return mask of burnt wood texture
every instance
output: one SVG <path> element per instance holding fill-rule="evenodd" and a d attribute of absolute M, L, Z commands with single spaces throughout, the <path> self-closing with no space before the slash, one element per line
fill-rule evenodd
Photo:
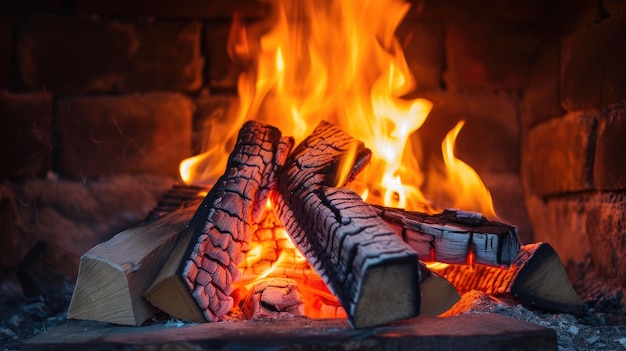
<path fill-rule="evenodd" d="M 173 316 L 194 321 L 216 321 L 229 311 L 233 304 L 233 300 L 230 294 L 233 288 L 232 282 L 239 278 L 240 272 L 237 268 L 243 257 L 243 251 L 248 249 L 253 221 L 261 215 L 267 199 L 267 195 L 274 186 L 277 170 L 284 162 L 293 144 L 293 139 L 282 136 L 277 128 L 254 121 L 247 121 L 240 130 L 236 144 L 229 158 L 225 172 L 214 185 L 199 207 L 173 253 L 154 283 L 144 295 L 153 304 Z"/>
<path fill-rule="evenodd" d="M 517 234 L 517 227 L 495 221 L 489 221 L 480 213 L 457 210 L 445 210 L 441 213 L 432 215 L 393 208 L 378 206 L 374 206 L 376 211 L 394 230 L 406 242 L 419 254 L 422 259 L 447 263 L 468 263 L 468 257 L 471 251 L 474 256 L 474 262 L 487 265 L 496 266 L 510 265 L 516 258 L 520 249 L 520 244 Z"/>
<path fill-rule="evenodd" d="M 574 289 L 557 254 L 548 243 L 539 242 L 522 246 L 520 251 L 512 265 L 508 268 L 495 267 L 483 265 L 451 265 L 441 269 L 432 268 L 451 282 L 461 294 L 471 290 L 478 290 L 491 295 L 497 295 L 502 294 L 521 299 L 524 302 L 550 310 L 571 313 L 577 313 L 581 311 L 581 301 Z"/>
<path fill-rule="evenodd" d="M 418 255 L 403 242 L 360 196 L 347 188 L 338 188 L 354 178 L 369 159 L 372 153 L 362 143 L 328 122 L 321 122 L 310 136 L 300 143 L 289 157 L 279 177 L 274 202 L 274 209 L 294 242 L 336 295 L 346 311 L 352 325 L 357 328 L 378 325 L 415 316 L 419 313 L 420 301 Z"/>

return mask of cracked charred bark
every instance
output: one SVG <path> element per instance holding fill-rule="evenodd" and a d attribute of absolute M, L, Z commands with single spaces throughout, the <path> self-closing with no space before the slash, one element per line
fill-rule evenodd
<path fill-rule="evenodd" d="M 404 243 L 359 195 L 348 189 L 334 187 L 346 185 L 369 161 L 371 152 L 359 141 L 327 122 L 321 122 L 310 136 L 297 146 L 286 162 L 278 181 L 274 208 L 294 242 L 315 268 L 342 304 L 352 325 L 357 328 L 378 325 L 415 316 L 419 313 L 420 299 L 418 258 L 416 253 Z M 341 169 L 347 169 L 346 175 L 342 175 Z M 352 151 L 356 157 L 351 158 Z"/>
<path fill-rule="evenodd" d="M 153 284 L 144 295 L 152 304 L 173 316 L 193 321 L 216 321 L 232 308 L 233 300 L 230 294 L 233 288 L 232 282 L 237 280 L 240 274 L 237 267 L 249 245 L 251 234 L 251 225 L 262 213 L 268 194 L 274 186 L 278 169 L 284 162 L 293 144 L 293 139 L 282 136 L 277 128 L 253 121 L 247 121 L 241 129 L 234 149 L 229 158 L 226 170 L 210 191 L 199 207 L 167 263 Z"/>

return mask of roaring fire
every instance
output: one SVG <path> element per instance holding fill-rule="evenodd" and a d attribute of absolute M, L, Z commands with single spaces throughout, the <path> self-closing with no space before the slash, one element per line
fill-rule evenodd
<path fill-rule="evenodd" d="M 424 178 L 431 173 L 423 170 L 411 144 L 414 132 L 422 126 L 432 107 L 431 102 L 421 98 L 409 99 L 404 97 L 415 90 L 416 84 L 394 32 L 411 6 L 402 0 L 324 0 L 316 1 L 284 0 L 276 3 L 272 29 L 260 36 L 252 34 L 255 28 L 247 28 L 238 16 L 234 17 L 227 49 L 235 61 L 249 63 L 251 68 L 240 75 L 238 83 L 239 106 L 232 115 L 216 119 L 210 129 L 210 147 L 202 154 L 181 162 L 181 176 L 185 182 L 213 184 L 221 174 L 239 129 L 245 120 L 256 119 L 276 126 L 285 134 L 294 136 L 297 142 L 305 138 L 322 119 L 332 122 L 362 142 L 373 151 L 371 164 L 350 186 L 370 203 L 436 213 L 440 208 L 423 194 Z M 459 123 L 442 142 L 442 154 L 446 173 L 437 172 L 436 187 L 447 200 L 445 206 L 479 211 L 491 218 L 496 218 L 488 191 L 474 170 L 454 155 L 454 143 L 463 125 Z M 277 274 L 288 275 L 287 271 L 307 264 L 282 229 L 284 237 L 272 239 L 283 243 L 279 248 L 260 241 L 254 243 L 243 263 L 244 277 L 239 286 L 249 288 L 256 280 Z M 325 316 L 319 312 L 307 311 L 308 316 Z M 327 296 L 322 283 L 318 296 Z M 282 256 L 283 252 L 291 252 L 289 258 Z M 249 267 L 254 267 L 251 277 Z"/>

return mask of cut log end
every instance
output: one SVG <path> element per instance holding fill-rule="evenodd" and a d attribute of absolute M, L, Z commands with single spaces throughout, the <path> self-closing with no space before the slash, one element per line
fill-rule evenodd
<path fill-rule="evenodd" d="M 354 312 L 349 315 L 353 316 L 350 321 L 354 328 L 367 328 L 417 316 L 420 308 L 420 296 L 419 289 L 414 288 L 419 285 L 419 270 L 416 261 L 375 267 L 367 270 L 364 278 L 361 293 L 354 307 Z"/>

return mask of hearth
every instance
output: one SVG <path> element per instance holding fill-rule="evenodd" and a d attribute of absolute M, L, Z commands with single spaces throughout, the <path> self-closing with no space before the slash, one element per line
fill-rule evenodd
<path fill-rule="evenodd" d="M 267 99 L 281 100 L 280 109 L 253 96 L 237 99 L 238 79 L 256 65 L 260 49 L 277 44 L 256 40 L 274 24 L 303 16 L 304 4 L 292 4 L 281 18 L 273 2 L 236 1 L 226 6 L 212 2 L 129 4 L 122 1 L 81 0 L 72 2 L 38 1 L 1 8 L 0 36 L 6 49 L 0 56 L 0 106 L 6 127 L 0 133 L 3 166 L 0 190 L 0 250 L 6 296 L 44 310 L 39 319 L 64 313 L 76 277 L 56 264 L 76 262 L 89 248 L 141 223 L 173 185 L 183 190 L 178 162 L 207 149 L 214 155 L 228 155 L 235 143 L 233 135 L 251 115 L 242 112 L 242 107 L 259 112 L 256 119 L 271 124 L 283 116 L 306 117 L 308 107 L 325 108 L 329 98 L 314 102 L 290 100 L 267 93 Z M 379 217 L 384 199 L 409 211 L 432 213 L 451 207 L 482 213 L 489 220 L 516 227 L 520 246 L 546 243 L 562 263 L 584 307 L 576 317 L 588 324 L 623 324 L 626 263 L 624 256 L 624 170 L 621 156 L 625 89 L 622 62 L 626 57 L 620 42 L 626 8 L 614 1 L 600 0 L 580 6 L 557 0 L 546 2 L 445 1 L 414 0 L 403 18 L 403 6 L 370 7 L 397 20 L 400 27 L 387 30 L 398 35 L 397 47 L 382 33 L 376 40 L 395 57 L 391 60 L 399 72 L 408 67 L 418 85 L 394 91 L 418 115 L 431 113 L 406 135 L 412 145 L 400 168 L 417 166 L 420 171 L 402 175 L 403 187 L 415 185 L 428 201 L 409 209 L 401 192 L 374 185 L 374 178 L 383 176 L 375 160 L 366 180 L 356 178 L 352 188 L 369 203 L 379 203 Z M 492 195 L 495 211 L 454 199 L 458 184 L 445 191 L 439 181 L 447 171 L 442 140 L 454 143 L 449 149 L 453 162 L 463 160 L 476 171 Z M 505 305 L 550 310 L 550 306 L 530 306 L 511 290 L 521 288 L 475 280 L 465 286 L 470 293 L 481 290 Z M 283 76 L 305 85 L 328 80 L 335 97 L 345 88 L 336 76 L 350 72 L 338 63 L 326 74 Z M 500 268 L 482 267 L 470 256 L 470 265 L 429 269 L 442 275 L 456 271 L 456 287 L 463 274 L 479 277 L 505 275 Z M 224 169 L 205 162 L 196 167 L 208 172 L 195 182 L 207 192 Z M 303 139 L 317 124 L 309 121 L 305 128 L 295 122 L 280 122 L 281 133 Z M 348 48 L 339 39 L 303 61 L 310 67 L 324 61 L 327 53 Z M 348 126 L 351 119 L 335 111 L 318 118 Z M 377 51 L 362 54 L 373 65 L 382 60 Z M 250 299 L 248 315 L 260 314 L 260 294 L 256 305 Z M 272 55 L 267 70 L 280 69 L 279 55 Z M 369 140 L 363 140 L 376 156 L 384 148 Z M 269 290 L 289 289 L 291 281 L 280 281 Z M 22 300 L 20 289 L 45 300 Z M 322 34 L 323 29 L 307 22 L 305 31 Z M 343 318 L 341 305 L 322 304 Z M 292 64 L 289 50 L 281 51 L 284 66 Z M 52 277 L 60 271 L 66 278 L 37 282 L 44 276 Z M 392 83 L 401 77 L 377 68 Z M 353 107 L 351 100 L 342 100 L 346 111 Z M 50 286 L 65 292 L 50 295 Z M 402 50 L 407 67 L 396 56 Z M 364 79 L 372 87 L 374 78 Z M 349 82 L 358 87 L 358 78 Z"/>

